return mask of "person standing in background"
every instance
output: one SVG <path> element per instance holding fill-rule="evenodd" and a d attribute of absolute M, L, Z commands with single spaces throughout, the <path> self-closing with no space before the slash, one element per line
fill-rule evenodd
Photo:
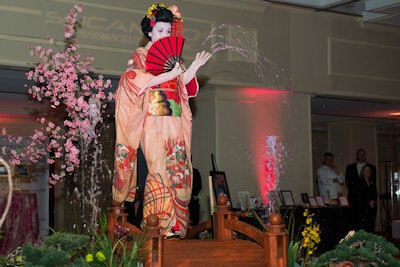
<path fill-rule="evenodd" d="M 376 204 L 377 202 L 377 196 L 378 194 L 376 184 L 376 179 L 372 175 L 372 168 L 368 165 L 364 165 L 361 170 L 360 177 L 356 181 L 356 186 L 358 189 L 357 193 L 355 197 L 356 202 L 355 203 L 356 207 L 355 211 L 357 215 L 356 218 L 355 230 L 363 229 L 368 232 L 373 233 L 375 228 L 375 224 L 377 208 Z"/>
<path fill-rule="evenodd" d="M 361 170 L 364 166 L 369 166 L 371 170 L 371 179 L 376 181 L 376 167 L 371 164 L 366 162 L 366 153 L 364 149 L 361 148 L 356 151 L 356 162 L 348 165 L 346 168 L 345 178 L 348 190 L 348 201 L 351 206 L 357 206 L 357 195 L 359 190 L 357 181 L 360 178 Z"/>
<path fill-rule="evenodd" d="M 341 173 L 334 165 L 334 155 L 328 151 L 324 156 L 323 164 L 317 171 L 319 190 L 320 195 L 324 198 L 324 201 L 336 200 L 342 192 L 342 185 L 345 181 L 345 177 Z"/>

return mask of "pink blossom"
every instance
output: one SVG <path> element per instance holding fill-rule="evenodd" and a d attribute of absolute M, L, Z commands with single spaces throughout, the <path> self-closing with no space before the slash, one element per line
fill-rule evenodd
<path fill-rule="evenodd" d="M 58 121 L 43 117 L 37 119 L 42 124 L 42 128 L 35 130 L 26 147 L 17 151 L 3 146 L 1 151 L 4 155 L 9 154 L 11 164 L 20 164 L 22 157 L 35 163 L 50 152 L 54 152 L 56 158 L 64 158 L 65 162 L 62 173 L 49 177 L 49 182 L 53 184 L 65 177 L 66 171 L 70 173 L 79 167 L 81 151 L 75 145 L 81 138 L 87 136 L 90 129 L 90 118 L 88 112 L 89 108 L 87 100 L 93 96 L 101 100 L 106 99 L 104 90 L 111 87 L 111 80 L 105 80 L 101 74 L 96 78 L 89 75 L 93 72 L 93 57 L 90 53 L 86 58 L 82 56 L 79 51 L 80 47 L 75 35 L 75 26 L 78 14 L 82 12 L 82 6 L 74 5 L 69 14 L 65 18 L 64 35 L 68 40 L 69 47 L 60 50 L 55 44 L 52 37 L 47 36 L 48 42 L 54 46 L 46 49 L 40 46 L 29 47 L 29 56 L 37 58 L 38 61 L 34 69 L 26 73 L 26 78 L 36 84 L 32 86 L 25 85 L 29 94 L 39 102 L 45 100 L 49 101 L 56 106 L 65 105 L 65 110 L 67 117 L 60 126 Z M 23 137 L 15 138 L 7 137 L 10 143 L 20 144 Z M 114 97 L 113 93 L 108 93 L 107 100 L 111 101 Z M 108 104 L 103 102 L 101 106 L 104 110 Z M 2 135 L 6 136 L 6 130 L 2 128 Z M 50 159 L 48 164 L 53 164 L 54 160 Z"/>

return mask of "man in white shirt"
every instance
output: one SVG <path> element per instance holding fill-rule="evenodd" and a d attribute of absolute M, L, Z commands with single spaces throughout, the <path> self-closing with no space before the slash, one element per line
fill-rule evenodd
<path fill-rule="evenodd" d="M 332 199 L 337 199 L 342 192 L 342 186 L 345 180 L 345 178 L 334 165 L 334 155 L 328 152 L 324 154 L 323 165 L 317 171 L 319 190 L 320 195 L 324 198 L 324 201 L 328 202 Z"/>

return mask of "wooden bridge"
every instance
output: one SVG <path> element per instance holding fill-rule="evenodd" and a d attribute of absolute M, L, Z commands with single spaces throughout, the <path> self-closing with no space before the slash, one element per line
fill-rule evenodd
<path fill-rule="evenodd" d="M 213 222 L 209 221 L 204 222 L 191 229 L 184 240 L 168 239 L 161 235 L 157 216 L 153 215 L 147 218 L 147 223 L 148 227 L 145 233 L 136 227 L 127 222 L 127 213 L 124 213 L 124 208 L 113 207 L 109 215 L 108 228 L 108 233 L 110 240 L 114 240 L 114 228 L 116 221 L 128 228 L 137 235 L 146 235 L 145 244 L 145 267 L 201 267 L 205 266 L 214 267 L 221 267 L 225 266 L 234 267 L 287 267 L 287 258 L 288 236 L 279 214 L 272 214 L 269 218 L 269 224 L 266 229 L 266 231 L 262 231 L 253 226 L 238 220 L 227 204 L 227 198 L 219 197 L 217 201 L 217 210 L 214 214 L 214 218 Z M 195 239 L 199 234 L 206 230 L 213 231 L 213 239 Z M 247 237 L 246 239 L 233 239 L 233 232 L 239 233 Z"/>

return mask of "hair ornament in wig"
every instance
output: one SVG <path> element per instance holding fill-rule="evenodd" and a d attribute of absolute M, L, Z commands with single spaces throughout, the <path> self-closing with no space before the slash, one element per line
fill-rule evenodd
<path fill-rule="evenodd" d="M 149 18 L 150 20 L 150 26 L 153 27 L 154 27 L 156 21 L 156 17 L 155 17 L 157 13 L 159 8 L 164 8 L 169 9 L 163 4 L 152 4 L 148 9 L 147 13 L 146 14 L 146 18 Z"/>
<path fill-rule="evenodd" d="M 175 5 L 173 5 L 167 8 L 172 12 L 174 19 L 173 18 L 172 29 L 172 35 L 175 36 L 183 36 L 183 21 L 182 16 L 180 12 L 178 7 Z"/>
<path fill-rule="evenodd" d="M 177 20 L 179 20 L 183 22 L 182 16 L 180 12 L 178 7 L 175 5 L 173 5 L 167 8 L 172 12 L 172 13 L 174 17 L 175 22 Z"/>

